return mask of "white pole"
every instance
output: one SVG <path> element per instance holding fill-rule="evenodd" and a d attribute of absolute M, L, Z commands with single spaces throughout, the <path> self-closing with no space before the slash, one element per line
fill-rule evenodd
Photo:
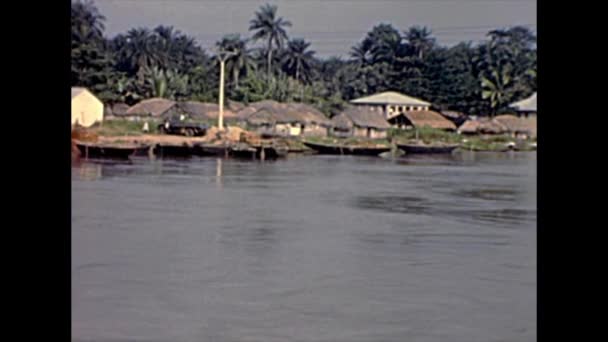
<path fill-rule="evenodd" d="M 220 81 L 219 102 L 219 110 L 218 123 L 218 127 L 220 131 L 223 131 L 223 115 L 224 93 L 224 76 L 225 60 L 221 58 L 220 63 Z"/>
<path fill-rule="evenodd" d="M 224 83 L 225 65 L 225 61 L 230 57 L 237 54 L 232 51 L 218 51 L 217 55 L 220 62 L 220 78 L 219 101 L 219 106 L 218 125 L 218 129 L 222 132 L 224 128 L 223 125 L 223 116 L 224 94 Z"/>

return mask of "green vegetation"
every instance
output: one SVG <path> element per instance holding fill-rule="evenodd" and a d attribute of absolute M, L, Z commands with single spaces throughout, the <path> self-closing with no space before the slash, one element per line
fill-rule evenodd
<path fill-rule="evenodd" d="M 282 101 L 298 101 L 312 104 L 328 115 L 337 113 L 350 99 L 383 91 L 394 90 L 430 101 L 440 109 L 450 109 L 478 115 L 496 114 L 505 111 L 507 104 L 530 95 L 536 90 L 536 36 L 527 28 L 519 26 L 489 31 L 486 40 L 478 43 L 465 42 L 449 47 L 439 46 L 426 27 L 411 27 L 403 32 L 388 24 L 380 24 L 372 28 L 359 42 L 355 42 L 348 60 L 337 57 L 317 58 L 305 39 L 289 37 L 290 22 L 281 17 L 276 6 L 266 4 L 253 14 L 249 29 L 252 39 L 241 38 L 240 34 L 228 35 L 216 43 L 219 48 L 238 52 L 226 62 L 226 98 L 247 103 L 267 99 Z M 167 26 L 159 26 L 153 29 L 135 28 L 111 38 L 104 36 L 104 17 L 92 2 L 74 1 L 71 13 L 71 85 L 91 88 L 105 103 L 124 102 L 130 105 L 142 99 L 155 96 L 178 100 L 218 101 L 219 68 L 216 56 L 209 54 L 196 43 L 194 38 Z"/>
<path fill-rule="evenodd" d="M 376 139 L 353 137 L 342 138 L 332 137 L 322 137 L 313 136 L 309 137 L 306 137 L 301 140 L 306 141 L 313 143 L 325 144 L 348 145 L 358 145 L 362 146 L 377 145 L 389 146 L 390 142 L 386 139 Z"/>
<path fill-rule="evenodd" d="M 137 135 L 145 134 L 142 129 L 145 121 L 132 121 L 124 119 L 115 119 L 111 120 L 106 120 L 100 124 L 98 123 L 86 130 L 101 136 L 114 136 Z M 161 123 L 160 121 L 152 120 L 147 120 L 148 122 L 150 135 L 159 133 L 158 130 L 157 125 Z"/>
<path fill-rule="evenodd" d="M 423 127 L 418 129 L 405 130 L 399 129 L 394 128 L 389 130 L 388 134 L 390 138 L 396 141 L 401 141 L 414 140 L 417 138 L 425 143 L 437 142 L 456 143 L 460 143 L 461 139 L 461 136 L 453 132 L 447 132 L 443 130 L 427 127 Z"/>

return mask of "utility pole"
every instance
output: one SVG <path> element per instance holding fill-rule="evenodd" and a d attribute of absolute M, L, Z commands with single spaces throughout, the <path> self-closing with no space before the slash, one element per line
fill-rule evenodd
<path fill-rule="evenodd" d="M 218 128 L 221 132 L 224 129 L 223 124 L 223 116 L 224 94 L 224 84 L 225 64 L 226 60 L 233 56 L 237 54 L 237 53 L 233 51 L 228 51 L 220 50 L 216 53 L 220 62 L 220 68 L 219 101 L 219 109 L 218 124 Z"/>

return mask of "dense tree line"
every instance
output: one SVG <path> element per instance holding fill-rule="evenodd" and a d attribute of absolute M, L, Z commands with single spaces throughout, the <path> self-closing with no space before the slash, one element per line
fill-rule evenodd
<path fill-rule="evenodd" d="M 403 32 L 388 24 L 378 24 L 359 42 L 353 46 L 348 59 L 334 57 L 318 59 L 306 39 L 289 37 L 288 30 L 292 23 L 277 15 L 277 6 L 265 5 L 255 12 L 250 22 L 251 39 L 233 33 L 216 42 L 216 50 L 232 51 L 234 55 L 226 61 L 226 81 L 227 97 L 233 100 L 248 102 L 270 99 L 281 101 L 299 101 L 313 104 L 328 114 L 337 111 L 350 99 L 382 91 L 394 90 L 425 99 L 441 109 L 450 109 L 472 114 L 495 114 L 505 110 L 508 104 L 527 96 L 536 90 L 536 37 L 528 28 L 518 27 L 489 31 L 485 41 L 478 44 L 463 42 L 451 47 L 439 46 L 427 28 L 414 26 Z M 134 103 L 143 98 L 162 97 L 179 100 L 217 101 L 219 68 L 215 50 L 209 54 L 198 45 L 193 38 L 169 26 L 159 26 L 153 29 L 135 28 L 111 38 L 104 37 L 104 17 L 92 2 L 72 2 L 71 84 L 91 88 L 103 101 Z"/>

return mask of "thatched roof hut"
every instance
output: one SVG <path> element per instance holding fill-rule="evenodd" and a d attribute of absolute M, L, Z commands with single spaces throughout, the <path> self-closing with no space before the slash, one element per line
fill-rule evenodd
<path fill-rule="evenodd" d="M 505 126 L 508 131 L 514 133 L 527 131 L 528 129 L 518 117 L 514 115 L 510 114 L 500 115 L 495 117 L 494 120 L 500 123 Z"/>
<path fill-rule="evenodd" d="M 507 114 L 503 115 L 499 115 L 493 119 L 505 126 L 508 132 L 514 134 L 523 134 L 535 136 L 536 134 L 536 118 L 521 118 L 511 114 Z"/>
<path fill-rule="evenodd" d="M 336 128 L 348 129 L 353 127 L 368 128 L 383 130 L 387 130 L 392 126 L 377 112 L 363 108 L 353 107 L 347 107 L 343 112 L 333 117 L 331 121 Z"/>
<path fill-rule="evenodd" d="M 125 115 L 143 115 L 157 117 L 166 116 L 171 112 L 175 110 L 176 103 L 170 100 L 162 98 L 150 98 L 152 99 L 147 99 L 140 102 L 131 107 L 126 111 Z"/>
<path fill-rule="evenodd" d="M 456 130 L 456 125 L 452 122 L 444 117 L 440 114 L 433 111 L 425 110 L 423 111 L 406 111 L 394 116 L 389 119 L 390 123 L 399 127 L 404 126 L 404 127 L 411 126 L 418 128 L 424 127 L 428 127 L 445 130 Z"/>
<path fill-rule="evenodd" d="M 452 121 L 456 126 L 460 126 L 461 125 L 467 121 L 467 115 L 463 113 L 455 111 L 441 111 L 440 114 L 450 121 Z"/>
<path fill-rule="evenodd" d="M 493 119 L 482 118 L 478 120 L 468 120 L 462 125 L 458 128 L 458 133 L 463 134 L 501 134 L 507 132 L 507 128 L 502 124 L 500 122 Z"/>
<path fill-rule="evenodd" d="M 356 107 L 350 106 L 339 114 L 333 117 L 331 121 L 333 125 L 333 135 L 341 137 L 352 136 L 370 138 L 385 138 L 388 130 L 391 127 L 389 123 L 384 119 L 383 114 L 366 107 Z"/>
<path fill-rule="evenodd" d="M 208 103 L 196 101 L 187 101 L 178 103 L 179 109 L 184 112 L 190 116 L 195 118 L 212 119 L 217 119 L 219 115 L 219 105 L 215 103 Z M 225 106 L 223 112 L 225 119 L 236 118 L 236 113 L 230 108 L 232 107 Z"/>
<path fill-rule="evenodd" d="M 332 125 L 331 121 L 320 111 L 314 107 L 308 104 L 300 103 L 288 103 L 287 106 L 287 110 L 293 115 L 297 116 L 307 124 L 315 124 L 326 127 L 331 127 Z"/>
<path fill-rule="evenodd" d="M 127 104 L 123 103 L 116 103 L 109 106 L 108 105 L 109 112 L 114 116 L 118 116 L 118 117 L 127 115 L 127 111 L 128 111 L 130 107 Z"/>

